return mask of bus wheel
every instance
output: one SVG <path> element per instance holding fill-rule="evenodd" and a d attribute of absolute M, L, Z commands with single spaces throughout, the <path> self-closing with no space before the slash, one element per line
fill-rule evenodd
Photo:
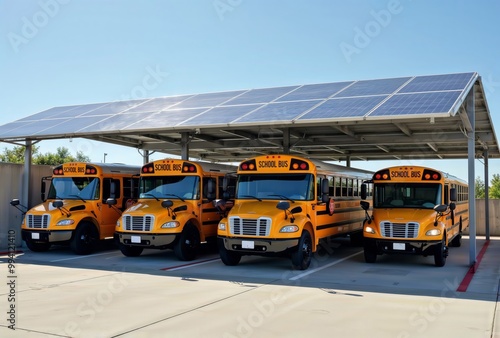
<path fill-rule="evenodd" d="M 304 230 L 300 238 L 298 248 L 295 252 L 293 252 L 291 257 L 292 261 L 293 268 L 297 270 L 306 270 L 309 266 L 311 262 L 312 256 L 312 242 L 311 237 L 308 231 Z"/>
<path fill-rule="evenodd" d="M 435 246 L 435 250 L 434 255 L 435 266 L 439 267 L 443 267 L 444 266 L 446 262 L 447 252 L 447 248 L 445 244 L 445 237 L 443 237 L 442 242 Z"/>
<path fill-rule="evenodd" d="M 237 252 L 231 251 L 226 249 L 221 239 L 218 240 L 219 254 L 221 259 L 224 264 L 228 266 L 235 266 L 240 262 L 241 258 L 241 254 Z"/>
<path fill-rule="evenodd" d="M 365 262 L 368 263 L 375 263 L 377 258 L 377 252 L 375 244 L 372 241 L 368 240 L 365 239 L 364 248 L 364 254 Z"/>
<path fill-rule="evenodd" d="M 139 255 L 143 252 L 143 248 L 142 247 L 134 246 L 130 246 L 124 245 L 120 243 L 119 246 L 120 250 L 124 256 L 130 257 L 134 257 L 141 256 Z"/>
<path fill-rule="evenodd" d="M 462 223 L 460 220 L 459 232 L 453 239 L 450 244 L 451 246 L 456 247 L 460 247 L 462 243 Z"/>
<path fill-rule="evenodd" d="M 73 238 L 70 243 L 71 248 L 76 254 L 83 255 L 89 254 L 96 248 L 99 238 L 98 234 L 94 226 L 90 223 L 85 222 L 79 225 L 75 231 Z"/>
<path fill-rule="evenodd" d="M 186 224 L 179 238 L 179 239 L 174 248 L 174 252 L 176 256 L 179 260 L 188 261 L 193 260 L 196 255 L 196 250 L 198 249 L 200 242 L 200 237 L 197 228 L 191 224 Z"/>
<path fill-rule="evenodd" d="M 25 240 L 27 246 L 31 251 L 36 252 L 43 252 L 48 251 L 51 245 L 50 243 L 39 243 L 35 242 L 30 238 Z"/>

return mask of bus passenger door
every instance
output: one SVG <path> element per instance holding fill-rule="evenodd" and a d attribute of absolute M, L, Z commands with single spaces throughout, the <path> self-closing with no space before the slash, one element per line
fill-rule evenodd
<path fill-rule="evenodd" d="M 203 177 L 202 186 L 202 203 L 200 213 L 202 228 L 205 237 L 211 237 L 217 235 L 217 228 L 220 218 L 219 212 L 214 205 L 213 201 L 217 196 L 217 177 Z"/>
<path fill-rule="evenodd" d="M 122 204 L 121 188 L 120 179 L 104 178 L 103 181 L 103 192 L 101 201 L 99 202 L 100 208 L 100 214 L 98 215 L 98 219 L 100 227 L 101 238 L 113 237 L 116 224 L 116 222 L 121 215 L 118 209 L 120 209 Z M 118 201 L 115 207 L 111 207 L 106 204 L 106 200 L 109 198 L 114 198 Z"/>

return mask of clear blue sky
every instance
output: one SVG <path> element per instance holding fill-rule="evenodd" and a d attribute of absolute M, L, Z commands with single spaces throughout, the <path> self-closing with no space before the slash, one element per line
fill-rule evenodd
<path fill-rule="evenodd" d="M 201 0 L 195 1 L 173 0 L 0 0 L 0 125 L 10 122 L 55 106 L 115 101 L 133 98 L 151 97 L 299 84 L 476 71 L 481 75 L 497 136 L 500 129 L 500 27 L 500 1 L 419 0 L 360 1 L 308 0 Z M 58 140 L 38 143 L 42 152 L 53 152 L 59 146 L 67 146 L 73 154 L 83 150 L 93 161 L 100 162 L 107 152 L 106 161 L 142 164 L 142 157 L 134 150 L 86 140 Z M 467 159 L 450 161 L 425 161 L 426 164 L 467 179 Z M 373 170 L 400 162 L 356 162 L 352 165 Z M 490 160 L 490 173 L 500 173 L 500 160 Z M 483 166 L 477 161 L 476 176 L 483 176 Z M 167 155 L 156 153 L 151 159 L 159 159 Z M 11 145 L 2 142 L 0 150 Z"/>

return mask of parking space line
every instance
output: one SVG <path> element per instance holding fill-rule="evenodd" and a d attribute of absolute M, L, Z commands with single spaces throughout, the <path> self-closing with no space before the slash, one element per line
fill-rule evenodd
<path fill-rule="evenodd" d="M 49 261 L 51 262 L 56 262 L 70 260 L 80 259 L 97 256 L 104 255 L 114 254 L 116 252 L 111 252 L 107 253 L 95 254 L 90 255 L 86 255 L 74 257 L 60 259 L 54 260 Z"/>
<path fill-rule="evenodd" d="M 309 270 L 308 271 L 290 278 L 288 279 L 291 280 L 297 280 L 308 275 L 324 269 L 342 262 L 362 253 L 364 252 L 362 251 L 360 251 L 356 253 L 338 260 L 323 266 L 319 267 L 315 269 Z"/>
<path fill-rule="evenodd" d="M 187 264 L 180 265 L 167 268 L 163 268 L 159 270 L 168 271 L 174 271 L 190 267 L 192 267 L 207 264 L 221 259 L 218 257 L 216 258 L 209 259 L 202 261 L 189 263 Z"/>

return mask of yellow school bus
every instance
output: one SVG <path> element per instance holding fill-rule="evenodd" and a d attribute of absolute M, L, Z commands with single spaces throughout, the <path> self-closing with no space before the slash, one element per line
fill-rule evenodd
<path fill-rule="evenodd" d="M 236 193 L 233 207 L 225 218 L 218 225 L 218 243 L 221 260 L 227 265 L 237 265 L 243 255 L 280 255 L 291 256 L 293 268 L 303 270 L 309 267 L 313 253 L 317 251 L 320 242 L 334 236 L 349 235 L 354 237 L 362 235 L 363 211 L 359 209 L 361 185 L 363 181 L 371 178 L 371 172 L 288 155 L 267 155 L 253 158 L 241 162 L 238 167 Z"/>
<path fill-rule="evenodd" d="M 461 243 L 462 233 L 469 225 L 468 184 L 464 181 L 434 169 L 417 166 L 395 166 L 377 171 L 373 177 L 373 208 L 371 217 L 368 212 L 369 202 L 361 202 L 362 208 L 366 210 L 367 217 L 364 227 L 364 253 L 365 261 L 371 263 L 376 261 L 377 255 L 385 253 L 404 253 L 426 255 L 433 255 L 435 266 L 445 266 L 449 246 L 459 247 Z"/>
<path fill-rule="evenodd" d="M 142 168 L 140 178 L 140 191 L 139 200 L 124 212 L 116 226 L 116 234 L 121 252 L 126 256 L 139 256 L 144 248 L 161 249 L 173 249 L 176 256 L 181 260 L 194 260 L 198 248 L 201 243 L 213 238 L 215 243 L 217 232 L 217 225 L 226 209 L 230 209 L 231 203 L 215 203 L 222 199 L 224 176 L 237 171 L 234 166 L 174 159 L 163 159 L 146 164 Z M 235 179 L 235 174 L 228 182 Z M 227 196 L 228 202 L 232 196 Z"/>
<path fill-rule="evenodd" d="M 70 162 L 54 167 L 52 177 L 43 177 L 42 182 L 42 197 L 43 203 L 32 208 L 26 212 L 22 225 L 22 237 L 29 249 L 33 251 L 47 251 L 52 244 L 69 244 L 73 251 L 78 254 L 88 254 L 94 250 L 99 240 L 113 238 L 115 223 L 126 206 L 126 201 L 134 197 L 134 191 L 137 195 L 137 185 L 140 166 L 131 166 L 120 164 L 106 164 Z M 117 207 L 111 207 L 106 204 L 106 200 L 111 197 L 116 199 L 118 203 Z M 46 195 L 46 181 L 50 181 L 50 187 Z M 20 204 L 18 200 L 14 200 L 10 203 L 15 206 Z"/>

